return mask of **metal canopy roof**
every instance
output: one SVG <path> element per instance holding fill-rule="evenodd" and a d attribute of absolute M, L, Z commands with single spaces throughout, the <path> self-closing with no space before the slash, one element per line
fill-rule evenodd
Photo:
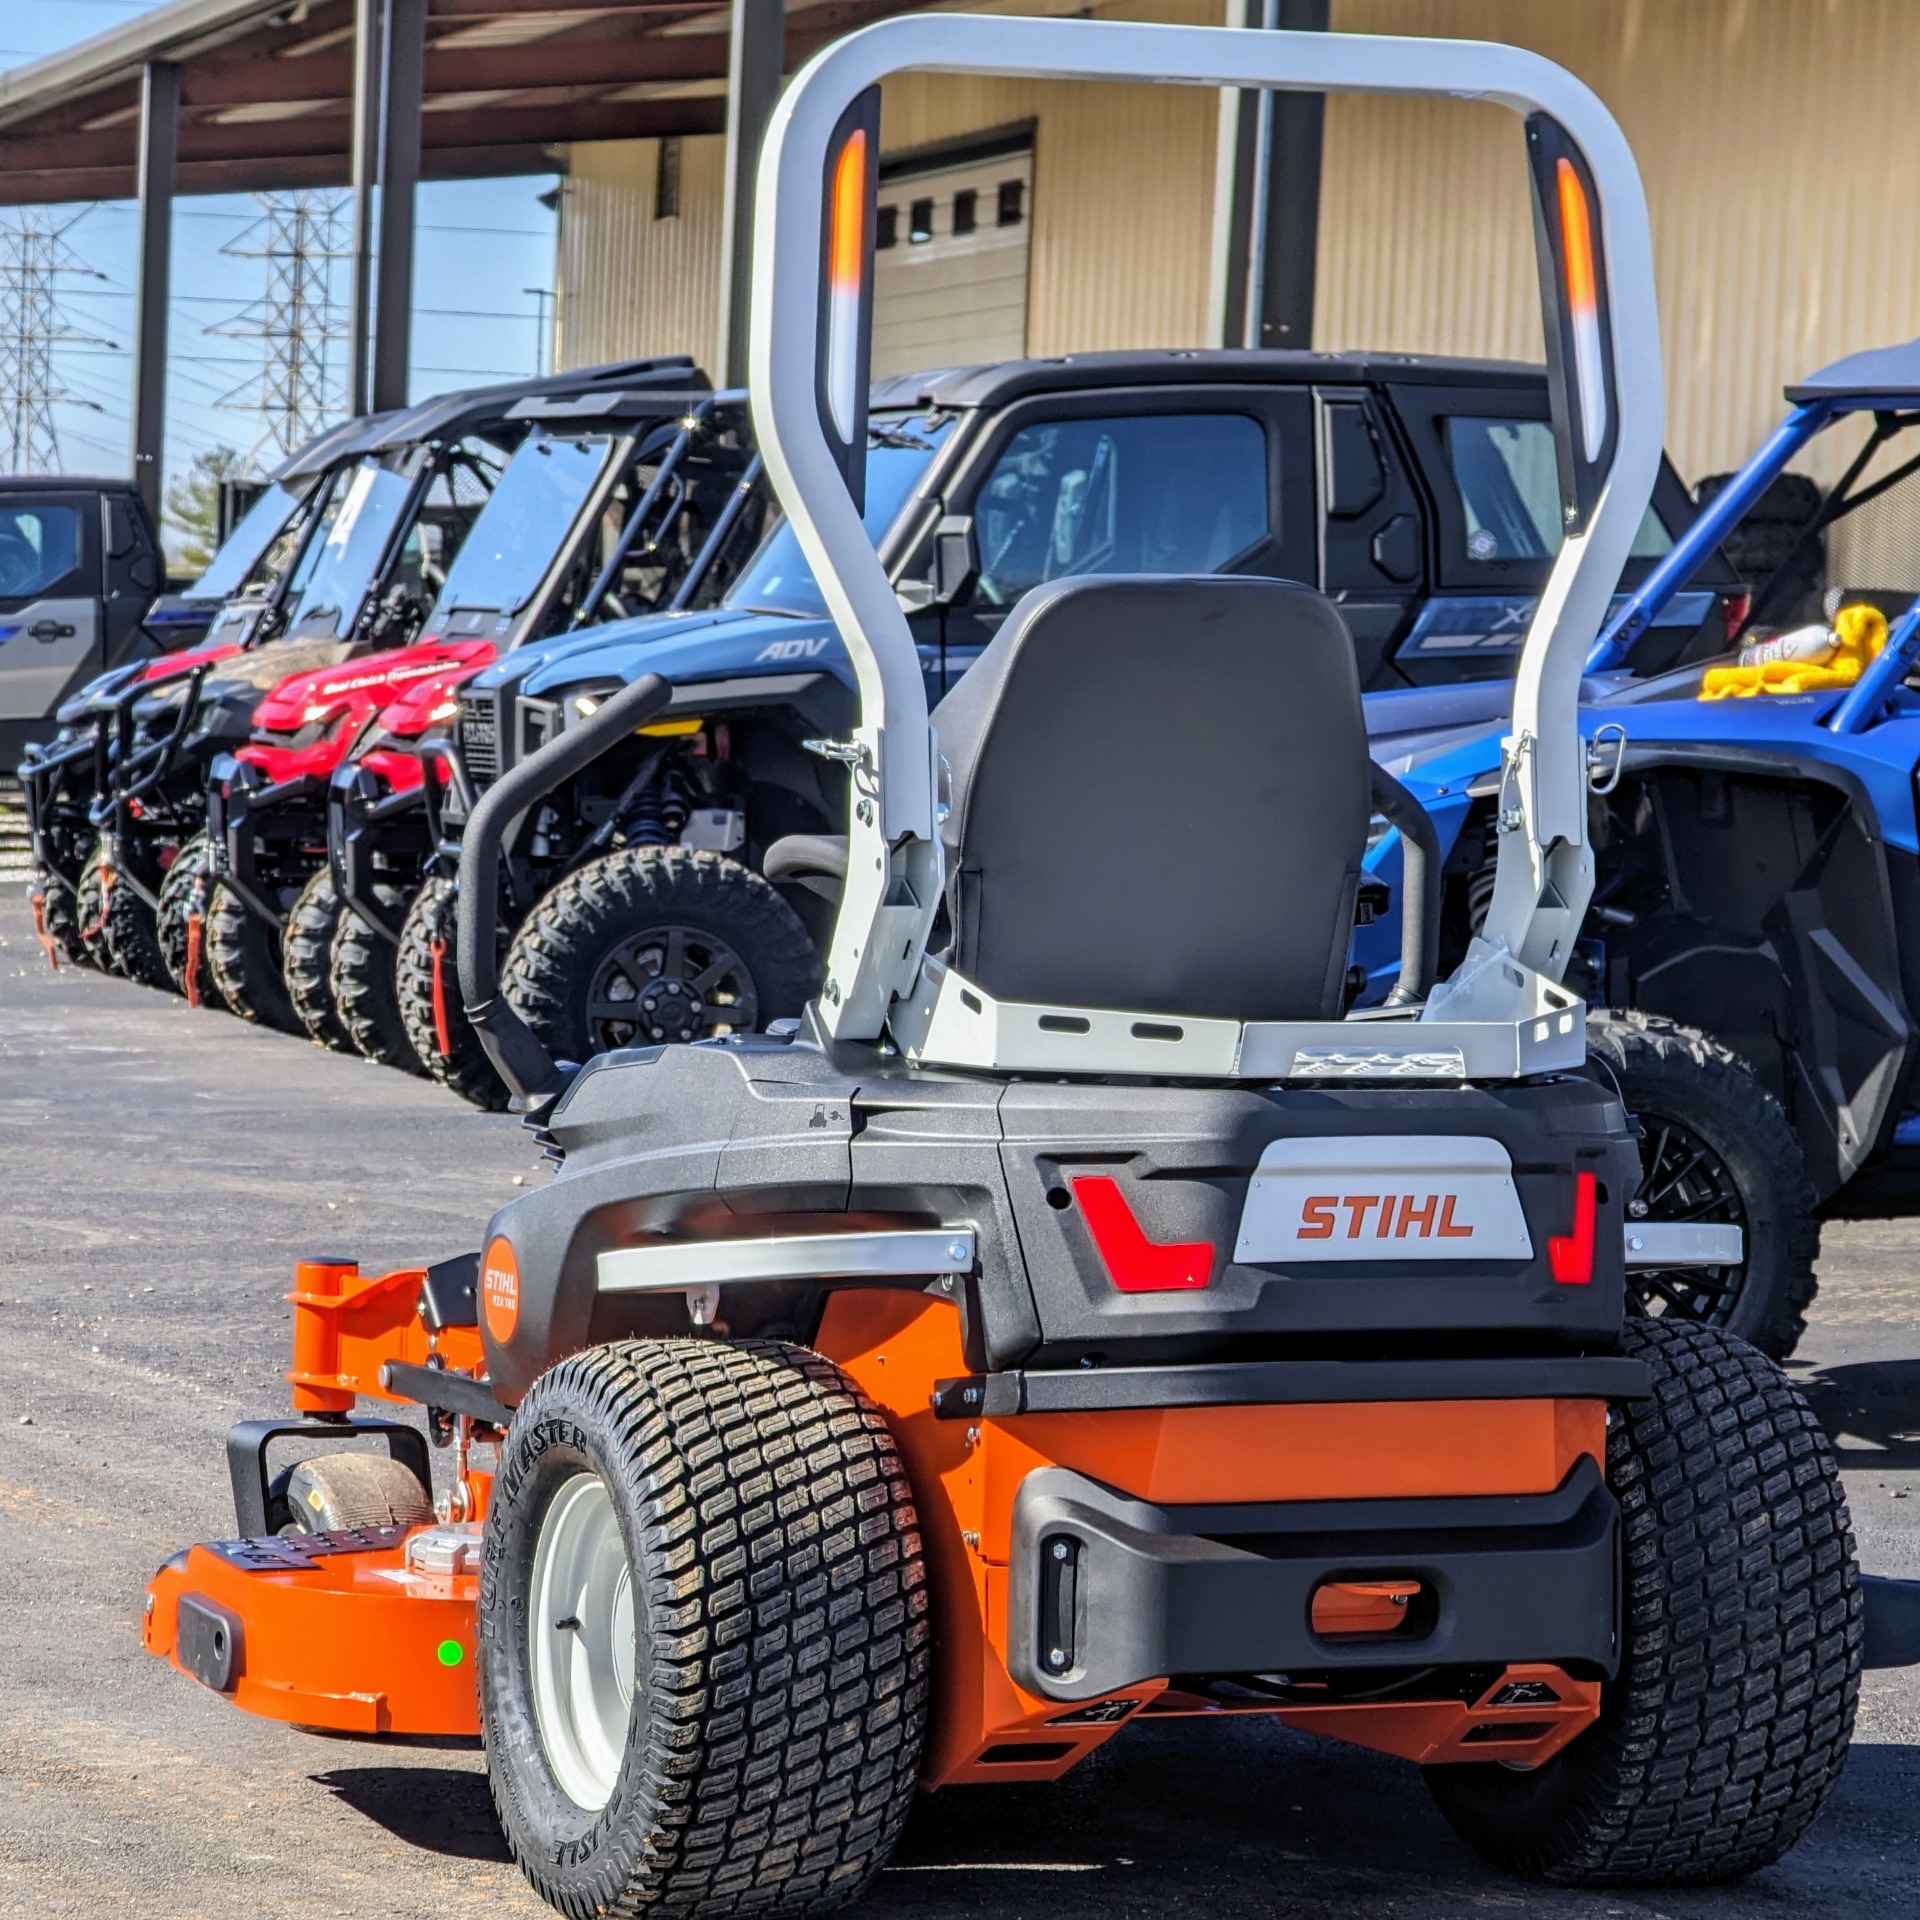
<path fill-rule="evenodd" d="M 1920 404 L 1920 339 L 1851 354 L 1787 387 L 1784 395 L 1791 404 L 1806 405 L 1845 400 L 1878 401 L 1908 405 Z"/>
<path fill-rule="evenodd" d="M 142 68 L 151 61 L 177 62 L 182 70 L 177 190 L 188 194 L 347 184 L 353 81 L 353 0 L 176 0 L 87 42 L 0 74 L 0 206 L 135 196 Z M 421 146 L 423 178 L 461 178 L 549 171 L 562 164 L 555 148 L 572 141 L 720 132 L 725 124 L 728 10 L 685 0 L 428 0 Z M 788 0 L 787 67 L 853 26 L 904 9 L 898 0 Z"/>

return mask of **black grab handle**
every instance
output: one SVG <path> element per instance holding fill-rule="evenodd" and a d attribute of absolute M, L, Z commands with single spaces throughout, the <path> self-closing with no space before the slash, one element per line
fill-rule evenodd
<path fill-rule="evenodd" d="M 536 1110 L 563 1090 L 566 1080 L 547 1050 L 499 993 L 497 942 L 499 869 L 507 828 L 532 805 L 590 764 L 611 744 L 645 724 L 668 705 L 673 691 L 670 681 L 650 673 L 607 699 L 592 715 L 576 723 L 507 772 L 481 798 L 468 820 L 461 847 L 457 922 L 458 974 L 465 1011 L 497 1073 L 526 1109 Z"/>
<path fill-rule="evenodd" d="M 1441 855 L 1437 831 L 1427 811 L 1401 783 L 1376 763 L 1370 763 L 1372 806 L 1402 834 L 1401 963 L 1399 978 L 1385 1004 L 1394 1007 L 1423 1003 L 1431 993 L 1437 973 L 1441 909 L 1440 873 Z"/>

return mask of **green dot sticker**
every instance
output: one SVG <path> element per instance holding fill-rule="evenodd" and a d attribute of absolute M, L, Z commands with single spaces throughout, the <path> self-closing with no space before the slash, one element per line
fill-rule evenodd
<path fill-rule="evenodd" d="M 461 1665 L 464 1658 L 464 1650 L 459 1640 L 450 1638 L 440 1642 L 436 1650 L 437 1659 L 442 1666 L 451 1669 Z"/>

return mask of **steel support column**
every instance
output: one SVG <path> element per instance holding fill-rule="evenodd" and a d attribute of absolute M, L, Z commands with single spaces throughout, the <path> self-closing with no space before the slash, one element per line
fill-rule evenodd
<path fill-rule="evenodd" d="M 132 462 L 134 479 L 157 525 L 162 505 L 171 237 L 180 96 L 180 67 L 171 62 L 149 62 L 143 72 L 140 121 L 139 196 L 139 248 L 132 399 Z"/>
<path fill-rule="evenodd" d="M 785 0 L 731 0 L 724 228 L 722 258 L 720 384 L 734 387 L 745 383 L 752 251 L 752 205 L 760 146 L 782 82 L 784 62 Z"/>
<path fill-rule="evenodd" d="M 377 252 L 371 402 L 376 412 L 405 406 L 408 398 L 416 188 L 419 179 L 426 0 L 386 0 L 383 105 L 379 137 L 380 216 Z"/>
<path fill-rule="evenodd" d="M 370 410 L 371 334 L 376 213 L 375 190 L 378 180 L 382 118 L 383 16 L 381 0 L 355 0 L 351 178 L 352 200 L 348 369 L 350 410 L 357 418 Z"/>
<path fill-rule="evenodd" d="M 1312 345 L 1325 97 L 1319 94 L 1264 92 L 1237 95 L 1237 122 L 1231 140 L 1223 143 L 1222 164 L 1232 168 L 1224 250 L 1220 337 L 1223 345 L 1305 349 Z M 1331 0 L 1251 0 L 1244 24 L 1302 31 L 1327 31 Z"/>

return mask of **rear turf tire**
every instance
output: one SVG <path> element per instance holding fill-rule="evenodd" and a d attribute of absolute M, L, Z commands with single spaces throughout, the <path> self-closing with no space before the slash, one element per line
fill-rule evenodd
<path fill-rule="evenodd" d="M 538 902 L 510 945 L 502 975 L 505 996 L 556 1059 L 580 1061 L 619 1045 L 641 1046 L 763 1029 L 773 1019 L 798 1015 L 819 980 L 819 961 L 803 923 L 767 880 L 736 860 L 714 852 L 650 846 L 623 850 L 591 861 L 566 877 Z"/>
<path fill-rule="evenodd" d="M 819 1355 L 779 1343 L 668 1339 L 593 1347 L 557 1364 L 529 1389 L 503 1446 L 486 1525 L 479 1600 L 478 1667 L 483 1735 L 495 1804 L 514 1855 L 538 1894 L 563 1913 L 820 1915 L 856 1899 L 888 1860 L 914 1796 L 927 1709 L 930 1633 L 921 1543 L 910 1490 L 886 1423 L 853 1383 Z"/>
<path fill-rule="evenodd" d="M 1568 1885 L 1659 1885 L 1731 1882 L 1780 1858 L 1807 1830 L 1830 1794 L 1845 1761 L 1860 1685 L 1864 1621 L 1847 1506 L 1833 1455 L 1805 1398 L 1769 1358 L 1724 1331 L 1675 1319 L 1629 1321 L 1622 1350 L 1649 1363 L 1654 1395 L 1616 1407 L 1609 1416 L 1608 1477 L 1622 1508 L 1624 1577 L 1622 1670 L 1603 1687 L 1600 1721 L 1532 1773 L 1485 1765 L 1429 1767 L 1424 1777 L 1442 1813 L 1470 1846 L 1506 1871 Z"/>
<path fill-rule="evenodd" d="M 187 992 L 187 965 L 190 946 L 190 917 L 206 864 L 206 841 L 203 833 L 186 842 L 165 875 L 159 893 L 156 934 L 162 958 L 174 988 L 183 994 Z M 200 1006 L 224 1009 L 225 1003 L 213 978 L 206 939 L 206 899 L 211 893 L 210 882 L 202 899 L 202 925 L 196 991 Z"/>
<path fill-rule="evenodd" d="M 331 870 L 323 865 L 308 878 L 290 910 L 282 937 L 283 971 L 287 999 L 302 1030 L 316 1042 L 342 1052 L 358 1051 L 338 1012 L 331 985 L 331 950 L 346 909 L 333 885 Z"/>
<path fill-rule="evenodd" d="M 1813 1191 L 1799 1143 L 1781 1106 L 1734 1054 L 1703 1032 L 1639 1010 L 1612 1010 L 1589 1017 L 1589 1054 L 1610 1072 L 1641 1131 L 1642 1184 L 1628 1202 L 1628 1232 L 1638 1218 L 1736 1222 L 1743 1230 L 1746 1257 L 1738 1267 L 1628 1274 L 1629 1292 L 1640 1313 L 1717 1325 L 1778 1358 L 1790 1356 L 1802 1334 L 1817 1282 L 1814 1267 L 1821 1238 Z"/>
<path fill-rule="evenodd" d="M 341 912 L 329 956 L 330 993 L 340 1022 L 357 1051 L 371 1060 L 417 1075 L 425 1071 L 403 1021 L 396 982 L 397 950 L 394 943 L 368 926 L 359 914 L 350 909 Z M 396 889 L 382 885 L 375 888 L 380 904 L 397 912 L 403 897 Z"/>
<path fill-rule="evenodd" d="M 205 928 L 205 949 L 216 986 L 230 1010 L 245 1020 L 303 1038 L 305 1032 L 289 1000 L 283 978 L 280 930 L 249 909 L 226 885 L 216 885 L 210 901 Z"/>
<path fill-rule="evenodd" d="M 452 879 L 428 877 L 414 898 L 404 922 L 395 969 L 395 992 L 406 1037 L 429 1076 L 484 1111 L 505 1111 L 510 1097 L 466 1017 L 458 981 L 456 915 L 457 889 Z M 448 1049 L 443 1054 L 435 1015 L 433 942 L 438 938 L 445 942 L 439 966 Z"/>

